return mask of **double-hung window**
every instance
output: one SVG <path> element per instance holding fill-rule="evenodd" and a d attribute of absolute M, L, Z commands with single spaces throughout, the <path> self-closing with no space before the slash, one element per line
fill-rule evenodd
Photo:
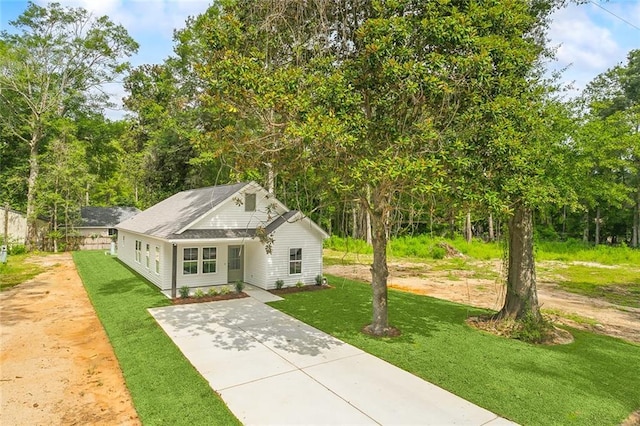
<path fill-rule="evenodd" d="M 137 263 L 141 263 L 141 256 L 142 242 L 138 240 L 135 240 L 135 260 Z"/>
<path fill-rule="evenodd" d="M 302 273 L 302 248 L 290 248 L 289 263 L 289 275 L 298 274 Z"/>
<path fill-rule="evenodd" d="M 203 247 L 202 262 L 202 273 L 216 273 L 217 249 L 214 247 Z"/>
<path fill-rule="evenodd" d="M 155 273 L 158 274 L 160 273 L 160 249 L 157 245 L 155 248 Z"/>
<path fill-rule="evenodd" d="M 145 256 L 145 265 L 148 270 L 150 267 L 150 246 L 147 242 L 145 249 L 146 247 Z"/>
<path fill-rule="evenodd" d="M 183 274 L 185 275 L 198 274 L 198 248 L 183 248 Z"/>

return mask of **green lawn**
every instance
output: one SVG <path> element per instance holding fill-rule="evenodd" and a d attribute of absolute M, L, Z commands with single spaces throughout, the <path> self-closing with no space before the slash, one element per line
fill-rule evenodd
<path fill-rule="evenodd" d="M 168 305 L 169 301 L 155 287 L 110 256 L 105 256 L 102 251 L 74 252 L 73 257 L 93 305 L 108 335 L 121 367 L 139 417 L 144 425 L 227 425 L 240 424 L 222 401 L 212 390 L 208 384 L 191 365 L 148 313 L 147 308 Z"/>
<path fill-rule="evenodd" d="M 637 266 L 619 265 L 612 268 L 607 268 L 577 264 L 570 264 L 565 268 L 554 271 L 564 277 L 567 281 L 559 281 L 558 284 L 565 290 L 595 298 L 599 298 L 618 305 L 640 308 L 640 270 Z"/>
<path fill-rule="evenodd" d="M 335 289 L 318 292 L 306 292 L 288 295 L 285 300 L 271 305 L 316 327 L 513 421 L 527 425 L 579 424 L 586 425 L 617 425 L 633 411 L 640 408 L 640 346 L 604 336 L 573 330 L 575 343 L 559 346 L 536 346 L 487 334 L 468 327 L 463 320 L 484 311 L 432 298 L 390 290 L 389 296 L 390 321 L 404 333 L 396 339 L 375 339 L 362 334 L 359 329 L 371 320 L 370 291 L 368 285 L 336 277 L 328 277 Z"/>
<path fill-rule="evenodd" d="M 29 256 L 28 254 L 21 254 L 19 255 L 12 255 L 8 256 L 7 263 L 4 264 L 0 263 L 0 291 L 6 290 L 14 286 L 22 283 L 36 276 L 45 270 L 44 268 L 38 265 L 25 262 Z"/>

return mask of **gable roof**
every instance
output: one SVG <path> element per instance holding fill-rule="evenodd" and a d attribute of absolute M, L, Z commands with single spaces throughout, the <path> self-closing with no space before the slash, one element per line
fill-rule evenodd
<path fill-rule="evenodd" d="M 140 212 L 140 210 L 134 207 L 81 207 L 81 225 L 78 227 L 114 227 L 119 223 L 134 216 Z"/>
<path fill-rule="evenodd" d="M 118 224 L 117 228 L 137 233 L 149 235 L 165 239 L 177 237 L 179 231 L 248 185 L 248 181 L 234 184 L 222 185 L 179 192 L 133 217 Z"/>

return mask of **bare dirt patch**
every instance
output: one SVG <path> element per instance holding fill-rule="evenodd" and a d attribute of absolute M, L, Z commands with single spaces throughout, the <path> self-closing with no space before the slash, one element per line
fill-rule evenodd
<path fill-rule="evenodd" d="M 77 425 L 140 425 L 139 420 L 112 348 L 89 300 L 69 253 L 30 258 L 32 262 L 45 266 L 48 270 L 33 279 L 0 294 L 1 353 L 0 358 L 0 424 L 28 424 L 35 425 L 54 424 Z"/>
<path fill-rule="evenodd" d="M 504 299 L 504 286 L 498 279 L 484 279 L 474 278 L 475 272 L 463 270 L 435 270 L 431 264 L 404 262 L 389 262 L 389 286 L 396 289 L 429 296 L 477 307 L 498 310 L 502 307 Z M 540 276 L 538 282 L 538 295 L 542 308 L 560 313 L 560 315 L 553 315 L 553 321 L 574 327 L 625 339 L 640 344 L 640 309 L 618 305 L 561 290 L 553 276 Z M 351 264 L 349 265 L 333 265 L 325 267 L 324 271 L 329 274 L 370 282 L 371 277 L 368 265 Z M 474 266 L 489 273 L 501 273 L 502 261 L 478 262 Z M 591 321 L 574 321 L 563 314 L 576 315 Z"/>

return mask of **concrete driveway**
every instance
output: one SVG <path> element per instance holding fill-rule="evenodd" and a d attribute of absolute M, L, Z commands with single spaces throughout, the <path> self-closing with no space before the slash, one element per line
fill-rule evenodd
<path fill-rule="evenodd" d="M 512 423 L 415 376 L 249 297 L 227 301 L 165 307 L 150 309 L 152 315 L 199 372 L 221 396 L 230 409 L 245 425 L 292 425 L 305 424 L 362 425 L 371 424 L 394 425 L 504 425 Z"/>

